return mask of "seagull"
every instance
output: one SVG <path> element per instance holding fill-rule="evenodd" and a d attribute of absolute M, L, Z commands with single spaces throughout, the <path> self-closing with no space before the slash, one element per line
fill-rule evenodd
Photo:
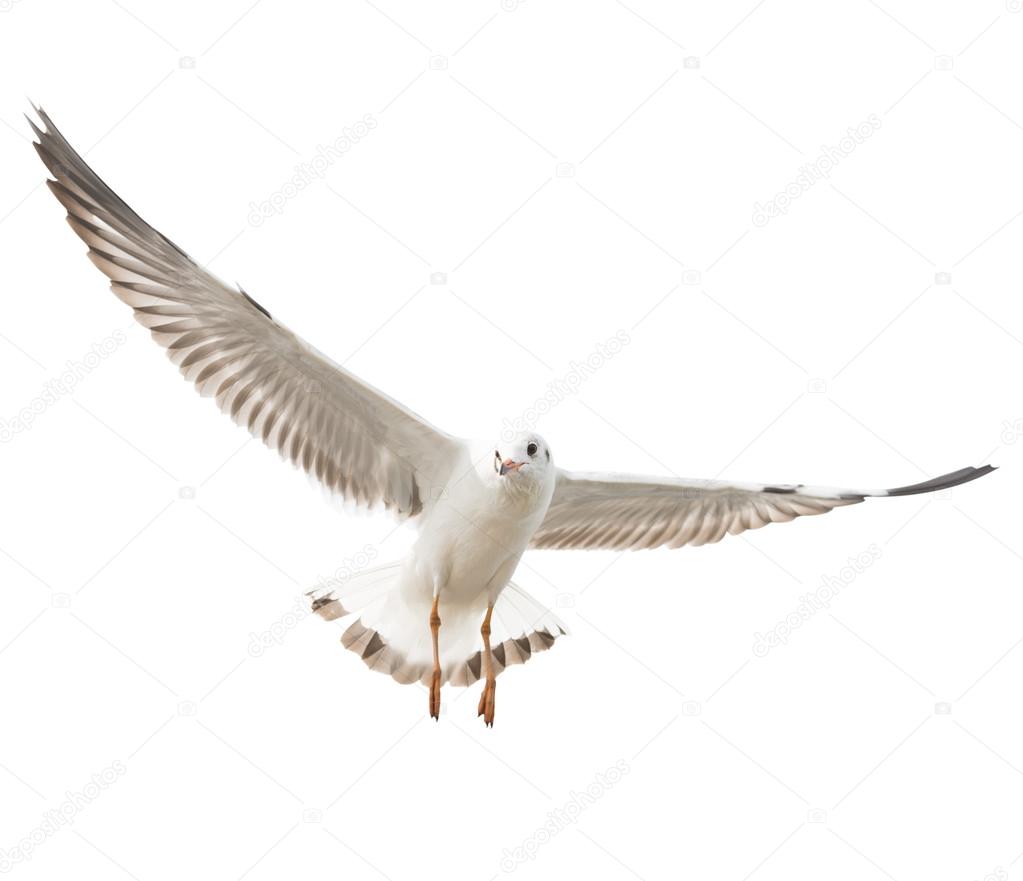
<path fill-rule="evenodd" d="M 420 683 L 428 688 L 430 717 L 440 718 L 442 685 L 467 686 L 484 679 L 477 714 L 493 726 L 497 675 L 549 648 L 568 630 L 556 615 L 511 580 L 526 549 L 607 549 L 619 551 L 716 543 L 725 536 L 878 498 L 937 492 L 971 481 L 995 469 L 968 467 L 909 486 L 870 490 L 573 472 L 557 467 L 548 441 L 531 430 L 483 443 L 446 434 L 311 347 L 242 289 L 227 286 L 146 222 L 105 184 L 66 140 L 41 108 L 35 107 L 41 127 L 30 118 L 36 150 L 52 176 L 46 184 L 66 210 L 69 226 L 88 245 L 88 257 L 110 279 L 112 292 L 127 304 L 188 380 L 236 422 L 344 501 L 387 512 L 418 529 L 414 545 L 403 560 L 325 583 L 309 592 L 311 609 L 339 628 L 341 642 L 370 668 L 405 684 Z"/>

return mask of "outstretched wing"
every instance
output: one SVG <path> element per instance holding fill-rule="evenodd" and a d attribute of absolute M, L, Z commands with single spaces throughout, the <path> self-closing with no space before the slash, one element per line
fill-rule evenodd
<path fill-rule="evenodd" d="M 774 522 L 785 522 L 800 516 L 821 514 L 841 506 L 862 502 L 865 498 L 906 495 L 931 492 L 966 483 L 994 470 L 991 465 L 980 468 L 966 468 L 914 485 L 885 490 L 845 490 L 794 485 L 780 486 L 709 481 L 653 478 L 607 474 L 575 474 L 559 470 L 555 492 L 547 514 L 531 541 L 532 548 L 585 549 L 642 549 L 666 546 L 671 548 L 717 542 L 727 533 L 733 535 Z"/>
<path fill-rule="evenodd" d="M 88 166 L 39 108 L 45 131 L 29 120 L 38 138 L 37 151 L 54 178 L 46 183 L 68 212 L 69 225 L 88 246 L 90 260 L 110 278 L 115 295 L 134 308 L 135 316 L 204 396 L 213 396 L 220 408 L 251 433 L 346 499 L 368 506 L 381 505 L 402 517 L 414 517 L 427 507 L 434 487 L 443 486 L 457 459 L 462 442 L 436 429 L 407 409 L 331 361 L 278 322 L 246 293 L 229 288 L 136 214 Z"/>

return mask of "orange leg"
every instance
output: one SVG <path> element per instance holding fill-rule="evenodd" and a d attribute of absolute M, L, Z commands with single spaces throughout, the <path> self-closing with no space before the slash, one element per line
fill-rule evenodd
<path fill-rule="evenodd" d="M 431 717 L 437 720 L 439 719 L 441 700 L 441 670 L 439 658 L 439 630 L 441 622 L 438 609 L 439 605 L 439 593 L 434 599 L 430 614 L 429 623 L 432 637 L 433 659 L 433 671 L 429 696 L 429 709 Z"/>
<path fill-rule="evenodd" d="M 489 603 L 481 628 L 481 632 L 483 639 L 483 666 L 485 678 L 485 686 L 478 705 L 478 715 L 482 715 L 487 726 L 492 728 L 494 720 L 496 684 L 490 640 L 493 605 Z"/>

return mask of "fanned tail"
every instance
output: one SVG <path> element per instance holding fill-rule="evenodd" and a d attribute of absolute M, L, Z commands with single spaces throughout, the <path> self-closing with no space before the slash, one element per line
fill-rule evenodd
<path fill-rule="evenodd" d="M 327 621 L 338 621 L 343 646 L 358 655 L 371 670 L 387 674 L 402 684 L 429 683 L 433 667 L 431 639 L 428 624 L 429 604 L 409 601 L 401 589 L 404 565 L 397 563 L 364 572 L 340 584 L 322 585 L 309 592 L 313 610 Z M 568 633 L 567 627 L 549 610 L 515 584 L 509 583 L 499 596 L 492 619 L 491 643 L 496 674 L 550 648 L 558 637 Z M 482 676 L 482 638 L 479 630 L 485 608 L 485 596 L 472 606 L 446 606 L 442 594 L 440 644 L 442 682 L 468 687 Z"/>
<path fill-rule="evenodd" d="M 500 673 L 508 667 L 526 662 L 535 654 L 549 650 L 559 636 L 568 634 L 568 628 L 555 614 L 514 583 L 509 583 L 501 593 L 495 606 L 492 621 L 491 648 L 496 674 Z M 452 671 L 449 681 L 454 685 L 469 686 L 482 676 L 482 637 L 477 648 L 461 666 Z"/>

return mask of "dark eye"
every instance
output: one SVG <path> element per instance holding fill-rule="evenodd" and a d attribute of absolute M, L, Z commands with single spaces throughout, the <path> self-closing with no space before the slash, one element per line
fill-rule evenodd
<path fill-rule="evenodd" d="M 498 450 L 495 450 L 495 458 L 501 459 L 500 458 L 500 454 Z"/>
<path fill-rule="evenodd" d="M 527 447 L 527 454 L 532 457 L 537 453 L 538 448 L 536 443 L 530 442 Z"/>

